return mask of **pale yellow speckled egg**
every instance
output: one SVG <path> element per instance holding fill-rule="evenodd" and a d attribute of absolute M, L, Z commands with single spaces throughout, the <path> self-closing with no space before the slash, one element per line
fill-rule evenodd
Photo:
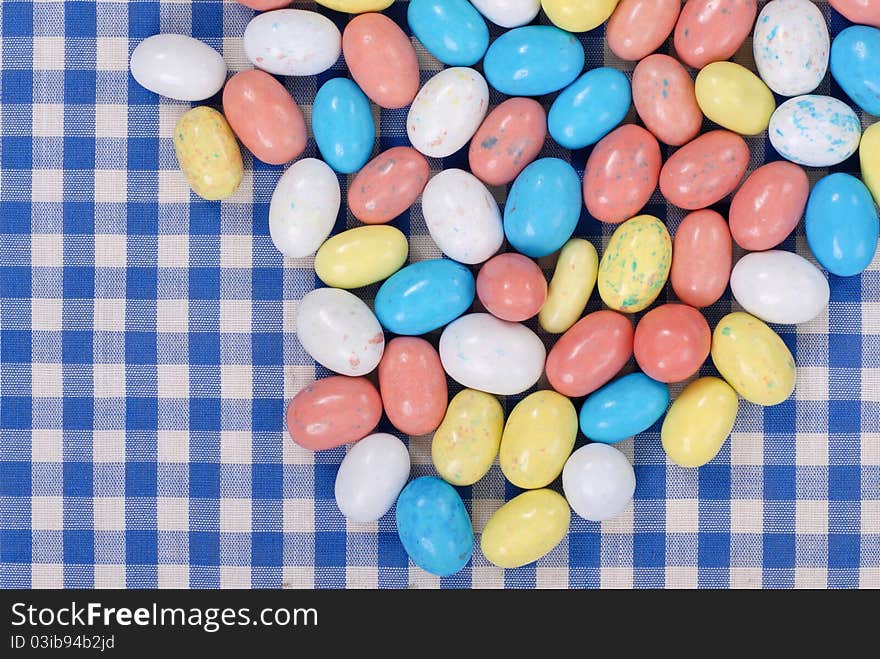
<path fill-rule="evenodd" d="M 474 484 L 488 472 L 498 453 L 504 421 L 504 413 L 499 401 L 490 394 L 465 388 L 450 401 L 445 417 L 435 433 L 432 442 L 432 461 L 441 478 L 454 485 L 463 486 Z"/>
<path fill-rule="evenodd" d="M 226 199 L 234 193 L 242 180 L 243 168 L 241 153 L 231 128 L 221 113 L 209 107 L 199 106 L 188 111 L 179 118 L 174 131 L 174 145 L 179 165 L 193 191 L 202 198 L 212 201 Z"/>

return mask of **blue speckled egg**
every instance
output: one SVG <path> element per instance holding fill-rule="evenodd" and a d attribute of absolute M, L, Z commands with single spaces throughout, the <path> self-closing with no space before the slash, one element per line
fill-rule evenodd
<path fill-rule="evenodd" d="M 548 129 L 554 140 L 564 148 L 577 149 L 596 143 L 618 125 L 624 119 L 630 107 L 632 97 L 630 83 L 625 74 L 611 67 L 601 67 L 587 72 L 560 93 L 551 106 L 548 116 Z"/>
<path fill-rule="evenodd" d="M 441 576 L 449 576 L 458 572 L 469 562 L 473 551 L 474 537 L 471 522 L 461 498 L 454 488 L 443 480 L 433 476 L 424 476 L 411 481 L 401 492 L 397 502 L 396 519 L 399 537 L 410 559 L 419 567 L 430 573 Z"/>
<path fill-rule="evenodd" d="M 452 66 L 471 66 L 480 60 L 485 53 L 489 43 L 489 34 L 487 26 L 482 16 L 467 0 L 410 0 L 407 13 L 407 19 L 412 32 L 431 54 L 443 63 Z"/>
<path fill-rule="evenodd" d="M 670 397 L 667 385 L 652 379 L 643 373 L 638 372 L 626 375 L 604 386 L 592 394 L 585 400 L 579 415 L 580 427 L 585 436 L 592 440 L 609 444 L 616 443 L 646 430 L 662 416 L 669 404 Z"/>
<path fill-rule="evenodd" d="M 417 262 L 403 268 L 386 280 L 379 289 L 374 301 L 375 313 L 384 328 L 396 334 L 413 336 L 424 334 L 444 326 L 460 316 L 472 305 L 475 295 L 475 280 L 470 270 L 457 262 L 443 258 Z"/>
<path fill-rule="evenodd" d="M 831 46 L 831 71 L 835 80 L 856 104 L 869 114 L 880 116 L 880 29 L 862 25 L 856 25 L 845 29 L 836 36 Z"/>
<path fill-rule="evenodd" d="M 517 251 L 534 258 L 546 256 L 559 249 L 571 236 L 577 224 L 581 209 L 581 189 L 579 177 L 570 164 L 558 158 L 542 158 L 528 165 L 515 180 L 508 195 L 504 210 L 504 232 L 509 242 Z"/>
<path fill-rule="evenodd" d="M 574 35 L 556 27 L 543 25 L 530 25 L 508 31 L 492 43 L 487 52 L 483 63 L 485 76 L 491 86 L 502 93 L 514 96 L 537 96 L 551 93 L 567 86 L 579 75 L 584 66 L 585 56 L 583 47 Z"/>
<path fill-rule="evenodd" d="M 352 80 L 345 78 L 334 78 L 325 83 L 316 94 L 313 105 L 312 116 L 312 126 L 314 137 L 322 158 L 331 168 L 340 173 L 352 173 L 358 171 L 368 161 L 373 149 L 375 134 L 375 127 L 369 101 L 365 95 Z"/>
<path fill-rule="evenodd" d="M 873 260 L 878 241 L 878 216 L 870 193 L 865 185 L 856 177 L 843 173 L 835 173 L 819 179 L 810 194 L 806 209 L 805 222 L 806 236 L 811 251 L 820 264 L 833 274 L 840 276 L 851 276 L 861 273 Z"/>
<path fill-rule="evenodd" d="M 805 95 L 793 98 L 778 106 L 771 117 L 768 130 L 768 135 L 772 145 L 781 156 L 797 164 L 815 167 L 825 167 L 837 164 L 847 159 L 858 149 L 861 133 L 861 124 L 854 111 L 845 103 L 832 97 L 817 95 Z"/>

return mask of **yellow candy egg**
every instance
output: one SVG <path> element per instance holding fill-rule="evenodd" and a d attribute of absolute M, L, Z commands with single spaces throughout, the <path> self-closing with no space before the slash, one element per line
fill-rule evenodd
<path fill-rule="evenodd" d="M 174 147 L 180 167 L 193 191 L 202 198 L 213 201 L 225 199 L 234 193 L 242 180 L 243 172 L 243 164 L 239 146 L 231 129 L 223 115 L 210 107 L 200 106 L 188 111 L 181 116 L 176 125 L 174 135 Z"/>
<path fill-rule="evenodd" d="M 538 315 L 539 323 L 545 331 L 556 334 L 565 332 L 580 318 L 595 286 L 598 270 L 598 255 L 594 246 L 586 240 L 579 238 L 572 238 L 561 249 L 549 287 L 546 300 Z"/>
<path fill-rule="evenodd" d="M 707 463 L 717 455 L 732 430 L 738 409 L 738 399 L 735 391 L 724 381 L 715 377 L 704 377 L 694 381 L 684 388 L 668 410 L 661 429 L 661 439 L 664 450 L 673 462 L 684 467 L 698 467 Z"/>
<path fill-rule="evenodd" d="M 487 473 L 498 453 L 504 421 L 503 409 L 495 397 L 487 393 L 466 389 L 457 394 L 449 403 L 444 419 L 434 434 L 432 442 L 432 461 L 441 478 L 454 485 L 464 486 L 473 484 Z"/>
<path fill-rule="evenodd" d="M 503 432 L 500 450 L 500 464 L 503 474 L 512 484 L 525 489 L 541 488 L 552 482 L 560 473 L 574 446 L 578 425 L 577 415 L 573 404 L 568 398 L 554 391 L 544 391 L 532 393 L 517 404 L 511 412 Z"/>
<path fill-rule="evenodd" d="M 648 307 L 658 296 L 666 282 L 671 265 L 672 247 L 670 236 L 663 222 L 651 215 L 640 215 L 624 222 L 615 231 L 610 240 L 599 264 L 598 275 L 599 294 L 606 305 L 612 309 L 627 313 L 635 313 Z"/>
<path fill-rule="evenodd" d="M 371 225 L 354 228 L 336 235 L 324 242 L 317 252 L 315 259 L 315 270 L 320 279 L 329 286 L 346 289 L 359 288 L 386 279 L 402 267 L 408 257 L 408 243 L 405 235 L 396 228 L 386 225 Z"/>
<path fill-rule="evenodd" d="M 876 203 L 880 206 L 880 123 L 875 123 L 866 129 L 862 134 L 859 150 L 860 163 L 862 180 L 870 191 Z"/>
<path fill-rule="evenodd" d="M 542 0 L 541 5 L 549 20 L 558 27 L 571 32 L 583 32 L 591 30 L 602 24 L 610 17 L 617 5 L 619 0 Z"/>
<path fill-rule="evenodd" d="M 704 115 L 719 125 L 732 131 L 744 135 L 756 135 L 767 129 L 771 117 L 776 107 L 774 96 L 765 83 L 753 73 L 741 65 L 727 61 L 709 63 L 697 75 L 695 83 L 695 92 L 698 104 Z"/>
<path fill-rule="evenodd" d="M 741 397 L 751 402 L 767 406 L 779 404 L 788 398 L 794 390 L 796 378 L 795 365 L 792 355 L 783 341 L 768 325 L 751 315 L 743 312 L 734 312 L 723 317 L 714 330 L 711 351 L 712 360 L 721 375 Z"/>
<path fill-rule="evenodd" d="M 395 0 L 315 0 L 318 4 L 333 10 L 350 14 L 357 14 L 369 12 L 379 12 L 389 7 Z"/>
<path fill-rule="evenodd" d="M 516 568 L 535 561 L 544 556 L 560 543 L 568 531 L 571 513 L 567 500 L 556 492 L 545 488 L 522 493 L 498 509 L 487 522 L 481 537 L 481 548 L 484 555 L 491 563 L 504 568 Z"/>

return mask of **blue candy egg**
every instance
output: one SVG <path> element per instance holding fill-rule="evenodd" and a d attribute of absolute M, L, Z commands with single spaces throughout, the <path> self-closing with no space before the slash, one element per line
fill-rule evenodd
<path fill-rule="evenodd" d="M 316 94 L 313 105 L 312 116 L 312 127 L 316 143 L 323 159 L 331 168 L 340 173 L 352 173 L 361 169 L 368 160 L 372 152 L 375 136 L 375 129 L 369 101 L 365 95 L 353 81 L 346 78 L 334 78 L 325 83 Z"/>
<path fill-rule="evenodd" d="M 579 149 L 595 143 L 620 124 L 629 110 L 631 102 L 631 89 L 629 79 L 621 72 L 608 66 L 588 71 L 560 93 L 551 106 L 548 116 L 548 130 L 555 141 L 564 148 Z"/>
<path fill-rule="evenodd" d="M 398 534 L 405 550 L 415 564 L 426 571 L 439 576 L 448 576 L 456 573 L 468 563 L 473 551 L 474 538 L 471 522 L 461 498 L 455 489 L 443 480 L 433 476 L 425 476 L 413 480 L 402 490 L 397 501 L 396 516 Z"/>
<path fill-rule="evenodd" d="M 485 76 L 490 85 L 500 92 L 513 96 L 537 96 L 551 93 L 567 86 L 579 75 L 584 66 L 585 56 L 583 47 L 573 34 L 552 26 L 531 25 L 510 30 L 493 42 L 486 53 L 483 65 Z"/>
<path fill-rule="evenodd" d="M 830 65 L 832 76 L 853 101 L 866 112 L 880 117 L 880 29 L 862 25 L 847 27 L 835 37 L 831 46 Z"/>
<path fill-rule="evenodd" d="M 504 208 L 504 229 L 507 239 L 516 250 L 530 257 L 537 258 L 549 255 L 561 247 L 571 236 L 577 224 L 581 209 L 581 187 L 579 177 L 570 164 L 557 158 L 542 158 L 528 165 L 518 176 L 513 183 Z"/>
<path fill-rule="evenodd" d="M 873 260 L 878 241 L 878 216 L 869 189 L 858 179 L 846 173 L 835 173 L 824 177 L 817 182 L 809 196 L 805 217 L 806 236 L 811 251 L 820 264 L 833 274 L 840 276 L 851 276 L 861 273 Z"/>
<path fill-rule="evenodd" d="M 407 15 L 408 23 L 414 35 L 435 58 L 450 66 L 471 66 L 480 60 L 485 53 L 489 42 L 489 34 L 487 26 L 482 16 L 467 0 L 410 0 Z"/>
<path fill-rule="evenodd" d="M 447 259 L 434 259 L 414 263 L 403 268 L 386 280 L 379 289 L 374 302 L 375 313 L 382 326 L 395 334 L 414 336 L 424 334 L 444 326 L 460 316 L 472 305 L 475 294 L 475 280 L 470 270 L 460 263 Z"/>
<path fill-rule="evenodd" d="M 622 377 L 600 388 L 586 399 L 581 409 L 579 418 L 581 431 L 591 440 L 609 444 L 616 443 L 646 430 L 662 416 L 669 404 L 670 397 L 667 385 L 652 379 L 643 373 L 637 372 Z"/>

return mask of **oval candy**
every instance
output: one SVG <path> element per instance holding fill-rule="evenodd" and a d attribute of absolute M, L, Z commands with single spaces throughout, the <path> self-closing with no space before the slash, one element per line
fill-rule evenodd
<path fill-rule="evenodd" d="M 174 148 L 179 165 L 191 189 L 199 196 L 210 201 L 227 199 L 239 188 L 243 175 L 243 164 L 239 147 L 231 128 L 222 114 L 207 106 L 198 106 L 184 113 L 177 121 L 174 132 Z"/>
<path fill-rule="evenodd" d="M 525 25 L 534 19 L 540 8 L 540 0 L 473 0 L 472 4 L 484 16 L 493 23 L 504 28 L 511 28 Z"/>
<path fill-rule="evenodd" d="M 753 73 L 739 64 L 724 61 L 711 63 L 705 66 L 696 77 L 695 90 L 698 105 L 706 117 L 722 127 L 743 135 L 756 135 L 766 130 L 775 107 L 775 100 L 771 91 L 764 82 Z"/>
<path fill-rule="evenodd" d="M 583 446 L 573 453 L 565 465 L 562 478 L 565 496 L 575 513 L 585 519 L 592 521 L 603 521 L 617 516 L 629 507 L 636 487 L 636 480 L 633 468 L 626 456 L 614 447 L 599 442 Z"/>
<path fill-rule="evenodd" d="M 502 320 L 517 322 L 523 321 L 536 315 L 547 298 L 547 283 L 539 266 L 529 258 L 517 253 L 507 253 L 495 256 L 481 267 L 476 280 L 477 295 L 486 310 Z"/>
<path fill-rule="evenodd" d="M 425 435 L 437 429 L 444 417 L 447 403 L 447 386 L 446 379 L 438 353 L 430 343 L 423 339 L 414 337 L 396 337 L 387 343 L 378 368 L 379 387 L 384 408 L 390 422 L 398 430 L 408 435 L 418 436 Z"/>
<path fill-rule="evenodd" d="M 646 375 L 654 380 L 667 383 L 683 381 L 696 373 L 709 355 L 711 339 L 711 332 L 703 314 L 688 305 L 670 303 L 656 307 L 643 316 L 636 327 L 634 338 L 634 355 L 639 366 Z"/>
<path fill-rule="evenodd" d="M 831 46 L 830 65 L 832 75 L 843 90 L 862 110 L 871 115 L 880 116 L 880 29 L 862 25 L 854 25 L 843 30 L 835 37 Z"/>
<path fill-rule="evenodd" d="M 347 203 L 352 213 L 357 219 L 366 224 L 381 224 L 391 221 L 409 209 L 416 201 L 426 185 L 429 175 L 429 166 L 426 159 L 417 151 L 409 147 L 402 146 L 389 149 L 376 156 L 359 171 L 348 187 Z"/>
<path fill-rule="evenodd" d="M 257 11 L 265 11 L 282 8 L 287 6 L 290 4 L 290 0 L 238 0 L 239 3 Z"/>
<path fill-rule="evenodd" d="M 631 102 L 631 93 L 630 84 L 625 74 L 611 67 L 600 67 L 589 71 L 581 76 L 558 95 L 551 106 L 548 115 L 548 129 L 555 142 L 568 149 L 578 149 L 594 144 L 619 125 L 628 112 Z"/>
<path fill-rule="evenodd" d="M 504 412 L 498 400 L 490 394 L 465 388 L 452 398 L 442 422 L 434 434 L 431 445 L 432 461 L 439 475 L 449 483 L 459 486 L 472 485 L 486 475 L 498 454 L 504 423 Z"/>
<path fill-rule="evenodd" d="M 407 20 L 411 31 L 428 52 L 443 63 L 450 66 L 472 66 L 480 60 L 488 47 L 489 39 L 488 27 L 480 14 L 468 0 L 410 0 L 407 11 Z"/>
<path fill-rule="evenodd" d="M 719 452 L 733 428 L 738 409 L 738 399 L 735 391 L 723 380 L 713 377 L 702 377 L 687 385 L 674 401 L 668 410 L 661 429 L 661 441 L 664 450 L 671 461 L 683 467 L 700 467 L 711 461 Z"/>
<path fill-rule="evenodd" d="M 335 24 L 328 18 L 316 12 L 296 9 L 278 9 L 253 16 L 245 29 L 243 40 L 245 57 L 256 67 L 276 75 L 295 76 L 309 76 L 324 72 L 336 63 L 341 53 L 341 34 Z"/>
<path fill-rule="evenodd" d="M 367 12 L 379 12 L 389 7 L 395 0 L 316 0 L 317 4 L 321 5 L 335 11 L 350 14 L 359 14 Z"/>
<path fill-rule="evenodd" d="M 340 465 L 335 479 L 334 492 L 337 506 L 345 518 L 351 522 L 364 523 L 377 521 L 392 508 L 410 473 L 410 459 L 408 449 L 398 438 L 386 433 L 377 433 L 368 436 L 358 442 L 347 452 Z"/>
<path fill-rule="evenodd" d="M 837 11 L 853 23 L 869 25 L 880 28 L 880 0 L 829 0 L 829 4 Z"/>
<path fill-rule="evenodd" d="M 130 59 L 131 74 L 137 83 L 151 92 L 180 101 L 200 101 L 215 95 L 225 85 L 227 68 L 222 56 L 210 46 L 187 35 L 166 33 L 154 35 L 143 40 L 135 47 Z"/>
<path fill-rule="evenodd" d="M 859 154 L 861 173 L 862 180 L 873 196 L 876 204 L 880 205 L 880 123 L 875 123 L 865 130 L 860 141 Z"/>
<path fill-rule="evenodd" d="M 637 64 L 633 72 L 632 87 L 633 102 L 637 112 L 648 130 L 652 132 L 657 139 L 672 146 L 679 146 L 689 142 L 697 136 L 702 126 L 703 116 L 696 99 L 694 84 L 689 74 L 677 60 L 665 54 L 655 54 L 649 56 Z"/>
<path fill-rule="evenodd" d="M 525 98 L 511 98 L 501 103 L 489 113 L 471 140 L 468 155 L 471 172 L 489 186 L 504 185 L 512 181 L 530 163 L 536 158 L 543 146 L 547 131 L 547 121 L 544 109 L 536 100 Z"/>
<path fill-rule="evenodd" d="M 774 112 L 770 121 L 768 132 L 771 144 L 781 156 L 797 164 L 815 167 L 828 167 L 842 162 L 851 156 L 858 148 L 861 131 L 860 121 L 851 108 L 841 101 L 829 96 L 807 95 L 793 98 L 780 105 Z"/>
<path fill-rule="evenodd" d="M 375 126 L 369 100 L 354 82 L 346 78 L 334 78 L 323 84 L 315 96 L 312 109 L 312 128 L 317 146 L 325 162 L 336 171 L 345 174 L 356 172 L 364 166 L 369 159 L 372 152 L 375 139 Z"/>
<path fill-rule="evenodd" d="M 757 12 L 757 0 L 688 0 L 681 10 L 674 32 L 674 44 L 675 50 L 682 62 L 694 68 L 700 69 L 711 62 L 725 60 L 734 55 L 751 31 Z"/>
<path fill-rule="evenodd" d="M 613 14 L 619 0 L 541 0 L 541 6 L 550 21 L 560 28 L 573 32 L 584 32 L 592 30 L 606 21 Z"/>
<path fill-rule="evenodd" d="M 669 391 L 666 385 L 652 379 L 643 373 L 636 372 L 626 375 L 602 387 L 587 397 L 581 409 L 579 417 L 581 430 L 586 437 L 594 441 L 610 444 L 614 444 L 648 429 L 663 415 L 669 403 Z"/>
<path fill-rule="evenodd" d="M 728 224 L 721 215 L 710 209 L 703 209 L 689 214 L 683 219 L 676 231 L 673 241 L 673 255 L 670 273 L 670 282 L 677 297 L 684 303 L 697 308 L 709 306 L 718 301 L 724 293 L 728 284 L 732 263 L 732 242 Z"/>
<path fill-rule="evenodd" d="M 556 334 L 564 332 L 574 325 L 583 312 L 596 283 L 599 259 L 595 248 L 589 241 L 579 238 L 571 238 L 560 250 L 552 278 L 548 288 L 547 298 L 538 315 L 539 324 L 546 332 Z"/>
<path fill-rule="evenodd" d="M 636 61 L 643 59 L 659 48 L 670 35 L 675 26 L 681 7 L 680 0 L 622 0 L 612 14 L 606 26 L 605 34 L 608 45 L 612 52 L 623 60 Z"/>
<path fill-rule="evenodd" d="M 316 274 L 326 285 L 337 288 L 350 289 L 359 288 L 386 279 L 400 269 L 406 261 L 408 254 L 408 244 L 406 236 L 399 230 L 389 225 L 356 227 L 338 234 L 323 243 L 317 252 L 314 265 Z"/>

